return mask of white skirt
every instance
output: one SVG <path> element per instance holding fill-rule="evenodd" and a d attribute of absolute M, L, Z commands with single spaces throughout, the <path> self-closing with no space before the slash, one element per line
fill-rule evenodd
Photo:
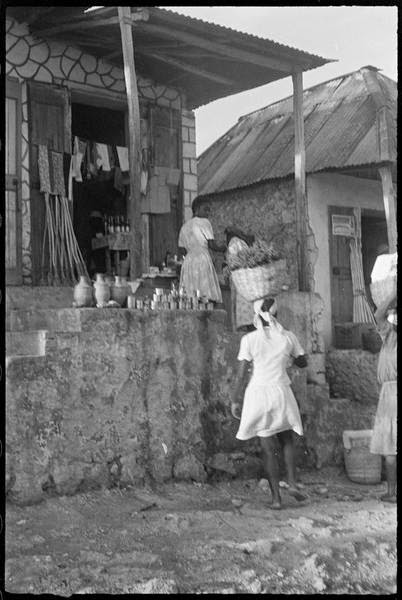
<path fill-rule="evenodd" d="M 244 440 L 257 436 L 262 437 L 268 437 L 287 430 L 293 430 L 299 435 L 303 435 L 303 431 L 299 409 L 290 385 L 278 383 L 268 383 L 256 381 L 252 378 L 246 388 L 239 429 L 236 435 L 237 439 Z"/>

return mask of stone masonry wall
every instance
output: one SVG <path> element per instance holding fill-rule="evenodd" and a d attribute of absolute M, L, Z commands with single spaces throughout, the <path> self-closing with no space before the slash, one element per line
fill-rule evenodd
<path fill-rule="evenodd" d="M 225 241 L 224 229 L 229 226 L 235 226 L 250 234 L 267 241 L 273 240 L 287 259 L 292 284 L 291 289 L 298 289 L 296 238 L 296 219 L 294 181 L 290 180 L 267 182 L 245 188 L 222 193 L 213 198 L 205 198 L 204 202 L 210 209 L 209 218 L 213 227 L 215 238 L 221 242 Z"/>
<path fill-rule="evenodd" d="M 195 125 L 195 116 L 193 111 L 187 110 L 182 110 L 182 151 L 183 173 L 183 208 L 184 212 L 183 217 L 185 221 L 192 217 L 192 211 L 191 206 L 193 201 L 197 195 L 198 186 L 197 169 L 196 148 Z"/>
<path fill-rule="evenodd" d="M 378 355 L 367 351 L 355 349 L 351 350 L 331 349 L 327 352 L 326 371 L 326 375 L 330 387 L 331 393 L 334 397 L 346 397 L 364 406 L 377 405 L 379 396 L 380 387 L 377 381 L 377 373 Z"/>
<path fill-rule="evenodd" d="M 229 413 L 241 334 L 229 332 L 225 326 L 225 312 L 217 310 L 211 313 L 159 312 L 148 314 L 130 310 L 92 309 L 26 308 L 10 302 L 8 324 L 9 331 L 26 332 L 28 328 L 47 332 L 45 356 L 8 356 L 7 361 L 7 486 L 9 498 L 17 503 L 37 501 L 48 493 L 68 494 L 93 487 L 132 484 L 141 485 L 148 480 L 162 481 L 172 478 L 202 481 L 215 469 L 248 475 L 262 472 L 257 440 L 241 442 L 234 437 L 239 423 Z M 318 355 L 320 350 L 318 317 L 320 312 L 319 298 L 305 293 L 285 292 L 279 300 L 280 320 L 296 333 L 309 356 Z M 306 437 L 298 440 L 298 464 L 314 466 L 316 452 L 314 445 L 316 411 L 311 414 L 308 388 L 319 373 L 294 367 L 289 371 L 306 430 Z M 232 453 L 244 455 L 245 460 L 234 469 L 228 460 Z M 312 308 L 315 324 L 312 333 L 306 330 L 310 322 L 307 308 Z M 330 422 L 321 430 L 324 436 L 333 426 Z"/>
<path fill-rule="evenodd" d="M 67 85 L 71 88 L 78 87 L 96 95 L 100 89 L 114 93 L 125 100 L 125 83 L 123 70 L 91 55 L 84 53 L 76 47 L 57 42 L 40 40 L 30 35 L 27 25 L 6 18 L 6 58 L 5 67 L 6 75 L 17 79 L 21 82 L 22 102 L 22 196 L 21 200 L 22 210 L 22 272 L 24 284 L 32 284 L 32 277 L 30 229 L 30 197 L 27 84 L 28 80 L 58 85 Z M 185 169 L 185 189 L 194 192 L 194 182 L 187 182 L 186 178 L 196 176 L 194 120 L 190 112 L 182 110 L 182 99 L 179 91 L 160 85 L 139 75 L 138 80 L 138 91 L 141 98 L 158 105 L 180 110 L 183 116 L 183 165 Z"/>

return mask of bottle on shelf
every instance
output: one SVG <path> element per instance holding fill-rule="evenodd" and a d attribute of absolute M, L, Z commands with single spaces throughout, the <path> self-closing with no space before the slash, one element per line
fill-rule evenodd
<path fill-rule="evenodd" d="M 109 233 L 114 233 L 114 221 L 112 216 L 110 216 L 109 219 Z"/>
<path fill-rule="evenodd" d="M 115 226 L 114 228 L 115 232 L 120 232 L 120 223 L 119 216 L 115 216 L 114 218 L 115 222 Z"/>

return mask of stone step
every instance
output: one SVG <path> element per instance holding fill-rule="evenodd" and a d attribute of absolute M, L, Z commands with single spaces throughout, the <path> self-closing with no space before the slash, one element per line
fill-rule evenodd
<path fill-rule="evenodd" d="M 46 330 L 29 330 L 27 331 L 6 331 L 6 356 L 44 356 L 46 349 Z"/>

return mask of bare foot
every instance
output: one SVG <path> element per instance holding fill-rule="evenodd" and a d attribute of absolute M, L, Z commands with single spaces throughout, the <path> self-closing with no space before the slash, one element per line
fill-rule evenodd
<path fill-rule="evenodd" d="M 275 510 L 281 510 L 282 507 L 281 502 L 277 501 L 275 502 L 273 502 L 269 505 L 270 509 Z"/>
<path fill-rule="evenodd" d="M 287 487 L 287 492 L 298 501 L 303 501 L 307 500 L 307 496 L 299 492 L 297 488 L 292 486 L 291 488 L 290 485 L 288 489 Z"/>
<path fill-rule="evenodd" d="M 380 497 L 380 499 L 384 502 L 392 503 L 396 503 L 396 495 L 392 495 L 386 494 Z"/>

